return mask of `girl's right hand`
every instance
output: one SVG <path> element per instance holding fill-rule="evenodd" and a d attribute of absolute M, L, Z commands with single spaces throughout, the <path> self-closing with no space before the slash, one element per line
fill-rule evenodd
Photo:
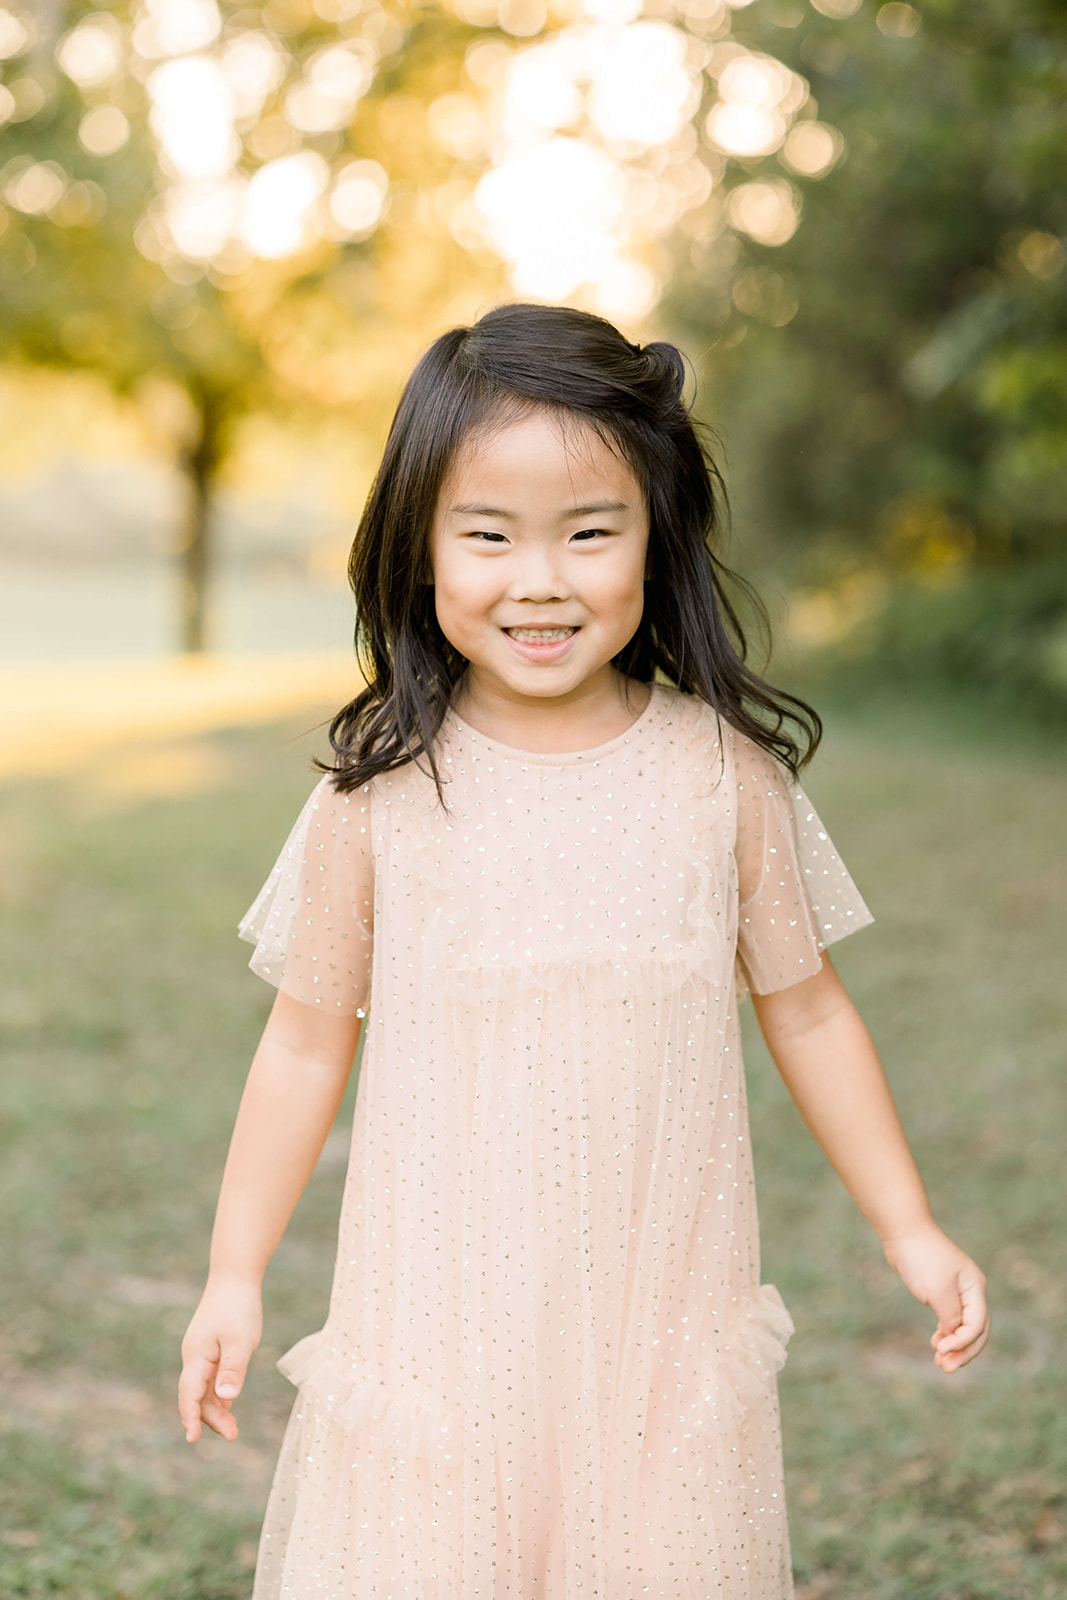
<path fill-rule="evenodd" d="M 179 1411 L 187 1441 L 194 1442 L 200 1437 L 202 1422 L 230 1442 L 237 1440 L 238 1428 L 230 1407 L 242 1388 L 250 1357 L 260 1342 L 262 1327 L 261 1295 L 258 1285 L 233 1279 L 209 1280 L 182 1342 L 183 1367 L 178 1388 Z"/>

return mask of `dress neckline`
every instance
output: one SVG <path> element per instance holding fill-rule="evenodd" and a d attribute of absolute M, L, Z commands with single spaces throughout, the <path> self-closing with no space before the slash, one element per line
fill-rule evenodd
<path fill-rule="evenodd" d="M 597 761 L 642 736 L 652 724 L 658 720 L 669 698 L 668 692 L 661 684 L 651 683 L 648 703 L 626 730 L 605 743 L 579 751 L 557 752 L 534 751 L 506 744 L 480 732 L 450 707 L 446 714 L 446 723 L 450 721 L 463 738 L 503 759 L 515 760 L 523 764 L 564 765 Z"/>

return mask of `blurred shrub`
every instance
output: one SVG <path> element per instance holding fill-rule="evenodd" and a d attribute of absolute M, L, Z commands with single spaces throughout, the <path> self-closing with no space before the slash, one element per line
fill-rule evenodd
<path fill-rule="evenodd" d="M 885 587 L 872 610 L 856 606 L 853 624 L 830 642 L 799 649 L 799 664 L 803 678 L 861 694 L 878 685 L 910 690 L 936 682 L 987 702 L 992 709 L 1024 708 L 1046 719 L 1067 725 L 1067 561 L 1044 561 L 996 570 L 975 570 L 948 586 L 933 587 L 916 578 L 901 578 Z"/>

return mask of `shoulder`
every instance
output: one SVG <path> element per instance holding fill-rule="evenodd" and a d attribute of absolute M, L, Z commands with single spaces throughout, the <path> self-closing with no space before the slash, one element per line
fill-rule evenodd
<path fill-rule="evenodd" d="M 360 853 L 367 849 L 371 815 L 371 784 L 363 784 L 352 790 L 339 789 L 336 785 L 336 774 L 328 772 L 321 776 L 308 797 L 299 822 L 307 842 L 306 848 L 333 853 L 339 851 Z"/>
<path fill-rule="evenodd" d="M 656 683 L 652 688 L 660 709 L 660 719 L 674 741 L 690 740 L 704 745 L 709 739 L 719 740 L 721 718 L 715 708 L 697 696 L 668 685 Z"/>
<path fill-rule="evenodd" d="M 338 772 L 328 771 L 321 776 L 308 797 L 307 806 L 312 812 L 341 817 L 356 814 L 369 807 L 371 784 L 363 784 L 351 789 L 337 786 Z"/>
<path fill-rule="evenodd" d="M 762 754 L 759 747 L 731 724 L 723 713 L 699 696 L 664 685 L 657 685 L 655 690 L 663 710 L 661 722 L 668 741 L 688 765 L 702 770 L 711 766 L 721 777 L 728 776 L 732 779 L 737 771 L 757 765 Z"/>
<path fill-rule="evenodd" d="M 738 791 L 785 794 L 796 787 L 789 772 L 766 747 L 731 723 L 724 713 L 697 696 L 665 685 L 657 685 L 655 689 L 665 713 L 662 723 L 669 741 L 688 762 L 703 768 L 710 762 Z"/>

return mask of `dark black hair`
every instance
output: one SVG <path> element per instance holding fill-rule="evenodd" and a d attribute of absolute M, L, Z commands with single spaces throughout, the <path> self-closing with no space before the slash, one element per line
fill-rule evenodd
<path fill-rule="evenodd" d="M 356 653 L 367 687 L 333 719 L 330 728 L 335 788 L 349 792 L 380 773 L 424 757 L 441 793 L 433 744 L 467 662 L 444 636 L 436 618 L 428 542 L 440 488 L 464 440 L 473 432 L 539 408 L 588 425 L 630 465 L 645 495 L 650 519 L 649 564 L 641 623 L 612 665 L 628 677 L 649 683 L 656 675 L 707 702 L 733 726 L 772 753 L 795 777 L 814 752 L 822 733 L 819 717 L 804 701 L 771 686 L 747 665 L 744 629 L 727 585 L 737 583 L 766 625 L 758 597 L 723 565 L 716 553 L 726 499 L 722 479 L 683 398 L 686 370 L 682 354 L 670 343 L 631 344 L 609 321 L 573 308 L 518 303 L 494 308 L 470 327 L 455 328 L 439 337 L 420 359 L 401 397 L 351 551 L 349 575 L 356 602 Z"/>

